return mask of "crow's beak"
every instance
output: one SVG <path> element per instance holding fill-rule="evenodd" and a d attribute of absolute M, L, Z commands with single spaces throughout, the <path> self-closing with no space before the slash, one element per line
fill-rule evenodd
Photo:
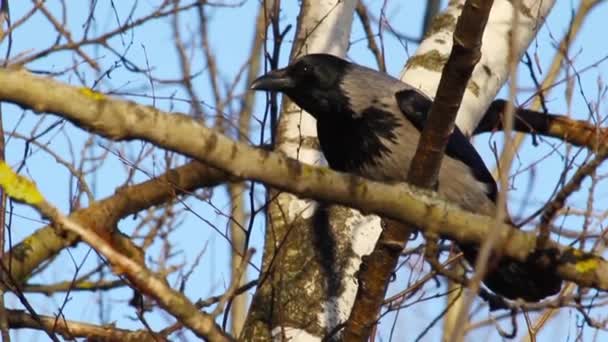
<path fill-rule="evenodd" d="M 273 91 L 277 92 L 286 90 L 294 87 L 295 85 L 293 80 L 287 73 L 286 69 L 278 69 L 270 72 L 266 74 L 261 76 L 252 82 L 250 89 L 255 90 L 260 90 Z"/>

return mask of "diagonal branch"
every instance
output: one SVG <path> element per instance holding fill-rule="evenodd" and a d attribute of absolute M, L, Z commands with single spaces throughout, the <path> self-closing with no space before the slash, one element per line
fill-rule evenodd
<path fill-rule="evenodd" d="M 106 258 L 111 265 L 114 273 L 124 275 L 140 291 L 156 300 L 162 307 L 194 332 L 198 337 L 211 341 L 233 341 L 231 337 L 222 331 L 221 327 L 215 323 L 213 316 L 200 311 L 184 294 L 171 288 L 167 283 L 165 279 L 156 275 L 143 265 L 120 253 L 109 243 L 100 237 L 92 230 L 86 228 L 60 213 L 58 209 L 48 202 L 34 189 L 22 185 L 23 181 L 19 180 L 12 182 L 4 173 L 0 177 L 2 185 L 9 195 L 26 202 L 52 221 L 55 225 L 80 236 L 81 239 L 95 249 Z M 24 195 L 20 195 L 17 191 L 23 191 Z M 11 185 L 17 189 L 11 191 Z"/>
<path fill-rule="evenodd" d="M 300 163 L 281 154 L 267 151 L 236 142 L 183 114 L 169 114 L 150 107 L 127 101 L 113 99 L 85 88 L 72 87 L 53 80 L 34 76 L 22 70 L 0 69 L 0 100 L 13 103 L 41 112 L 54 113 L 100 135 L 116 140 L 128 140 L 141 139 L 191 157 L 242 179 L 252 179 L 300 196 L 332 202 L 375 213 L 416 226 L 422 231 L 439 235 L 463 243 L 481 243 L 487 236 L 494 225 L 501 226 L 499 240 L 505 241 L 503 254 L 523 262 L 534 253 L 536 242 L 535 235 L 503 223 L 496 223 L 494 218 L 474 214 L 460 209 L 444 200 L 434 192 L 420 189 L 404 184 L 397 185 L 380 183 L 318 167 Z M 546 248 L 554 253 L 554 260 L 547 261 L 557 263 L 557 272 L 564 279 L 575 282 L 581 286 L 608 290 L 608 263 L 601 257 L 592 255 L 549 241 Z M 608 144 L 602 144 L 599 153 L 604 149 L 608 149 Z"/>
<path fill-rule="evenodd" d="M 120 253 L 117 249 L 101 237 L 93 230 L 85 228 L 81 225 L 65 216 L 60 211 L 44 198 L 32 181 L 15 173 L 6 163 L 0 161 L 0 187 L 5 191 L 7 195 L 34 208 L 41 214 L 50 219 L 57 227 L 76 234 L 85 242 L 106 258 L 116 275 L 124 275 L 138 290 L 157 301 L 159 305 L 188 327 L 200 338 L 211 341 L 232 341 L 231 336 L 227 335 L 214 320 L 214 316 L 199 311 L 197 307 L 181 292 L 171 288 L 164 277 L 154 273 L 145 266 Z"/>
<path fill-rule="evenodd" d="M 443 156 L 448 139 L 454 129 L 454 122 L 468 82 L 474 68 L 481 56 L 480 50 L 482 37 L 488 18 L 493 1 L 469 0 L 465 2 L 462 13 L 457 22 L 453 37 L 453 45 L 450 55 L 442 73 L 437 92 L 419 142 L 416 153 L 412 161 L 408 176 L 408 181 L 419 186 L 429 188 L 433 186 L 436 182 Z"/>

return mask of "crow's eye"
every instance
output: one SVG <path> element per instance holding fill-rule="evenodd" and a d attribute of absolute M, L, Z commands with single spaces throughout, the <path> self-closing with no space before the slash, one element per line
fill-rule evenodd
<path fill-rule="evenodd" d="M 297 65 L 296 63 L 294 70 L 295 74 L 302 78 L 306 78 L 312 75 L 313 75 L 313 67 L 307 64 L 303 63 L 298 63 Z"/>

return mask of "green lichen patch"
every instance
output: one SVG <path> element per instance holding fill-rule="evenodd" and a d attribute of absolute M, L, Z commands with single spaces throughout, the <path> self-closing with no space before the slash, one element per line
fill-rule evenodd
<path fill-rule="evenodd" d="M 433 71 L 440 72 L 447 61 L 449 56 L 441 54 L 438 50 L 433 50 L 426 53 L 414 56 L 408 60 L 406 68 L 411 69 L 419 67 L 429 70 Z"/>
<path fill-rule="evenodd" d="M 470 80 L 467 85 L 467 89 L 473 93 L 476 97 L 479 96 L 480 87 L 479 86 L 476 81 Z"/>
<path fill-rule="evenodd" d="M 20 243 L 15 246 L 11 249 L 11 258 L 13 258 L 21 262 L 25 261 L 28 256 L 33 250 L 32 246 L 31 245 L 32 237 L 30 236 L 25 239 Z"/>
<path fill-rule="evenodd" d="M 453 32 L 455 28 L 457 19 L 452 14 L 448 13 L 444 13 L 436 16 L 432 21 L 431 25 L 428 30 L 425 36 L 431 36 L 441 31 L 446 31 Z"/>
<path fill-rule="evenodd" d="M 518 8 L 521 14 L 528 18 L 533 19 L 536 17 L 534 16 L 531 8 L 527 6 L 526 5 L 523 1 L 518 1 L 520 2 L 517 2 L 519 6 L 519 8 Z M 512 0 L 509 0 L 512 6 L 516 3 Z"/>

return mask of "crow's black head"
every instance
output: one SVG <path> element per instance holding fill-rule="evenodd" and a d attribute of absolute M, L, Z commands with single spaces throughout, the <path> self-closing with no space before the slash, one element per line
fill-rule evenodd
<path fill-rule="evenodd" d="M 336 56 L 325 54 L 311 54 L 301 57 L 285 68 L 272 71 L 256 79 L 251 85 L 251 89 L 281 92 L 285 94 L 299 106 L 317 118 L 332 113 L 341 113 L 349 103 L 340 89 L 340 82 L 352 64 Z"/>
<path fill-rule="evenodd" d="M 397 140 L 396 129 L 402 125 L 399 121 L 405 119 L 396 104 L 392 87 L 396 84 L 402 87 L 405 85 L 385 74 L 346 61 L 335 56 L 324 54 L 312 54 L 301 57 L 285 68 L 272 71 L 254 81 L 250 87 L 255 90 L 277 91 L 284 93 L 300 107 L 317 119 L 317 131 L 321 148 L 330 166 L 338 171 L 355 172 L 374 179 L 372 174 L 363 174 L 361 170 L 366 166 L 378 166 L 379 158 L 385 157 L 389 150 L 388 145 L 394 145 Z M 392 103 L 394 112 L 391 112 L 388 103 Z"/>

